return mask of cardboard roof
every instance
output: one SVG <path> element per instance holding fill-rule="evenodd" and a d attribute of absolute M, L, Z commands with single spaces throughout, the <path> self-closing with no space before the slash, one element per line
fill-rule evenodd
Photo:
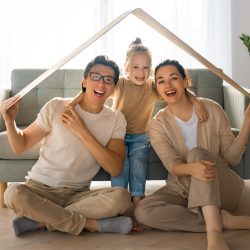
<path fill-rule="evenodd" d="M 249 93 L 231 78 L 225 74 L 224 74 L 222 70 L 218 68 L 197 52 L 182 40 L 142 9 L 141 8 L 138 8 L 125 12 L 119 16 L 90 38 L 80 46 L 71 52 L 71 53 L 54 65 L 25 87 L 18 93 L 17 93 L 20 97 L 17 101 L 20 99 L 31 90 L 65 64 L 98 39 L 119 23 L 123 20 L 128 16 L 132 14 L 140 19 L 155 30 L 173 43 L 180 48 L 185 51 L 205 66 L 211 71 L 218 76 L 227 82 L 239 91 L 248 97 L 250 97 L 250 93 Z M 13 105 L 14 103 L 10 104 Z"/>

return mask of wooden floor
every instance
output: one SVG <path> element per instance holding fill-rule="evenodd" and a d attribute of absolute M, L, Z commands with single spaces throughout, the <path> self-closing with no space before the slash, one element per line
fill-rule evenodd
<path fill-rule="evenodd" d="M 133 232 L 129 235 L 125 235 L 107 233 L 103 234 L 97 233 L 90 233 L 86 232 L 79 236 L 73 236 L 59 232 L 49 232 L 44 230 L 26 233 L 19 237 L 17 237 L 12 233 L 11 222 L 15 215 L 6 208 L 4 208 L 0 210 L 0 249 L 3 250 L 80 250 L 155 250 L 206 250 L 206 235 L 202 233 L 170 232 L 166 232 L 155 230 L 147 230 L 143 232 Z M 250 250 L 250 230 L 233 230 L 224 232 L 224 236 L 230 245 L 231 250 Z M 155 190 L 159 186 L 154 184 L 149 185 L 150 191 Z"/>

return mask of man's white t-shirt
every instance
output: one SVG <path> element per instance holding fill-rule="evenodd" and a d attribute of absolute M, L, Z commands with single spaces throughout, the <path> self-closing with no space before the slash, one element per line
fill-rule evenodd
<path fill-rule="evenodd" d="M 40 151 L 40 157 L 28 174 L 27 179 L 32 179 L 36 181 L 52 187 L 58 187 L 81 188 L 89 185 L 94 176 L 99 172 L 100 166 L 93 156 L 88 151 L 82 141 L 68 129 L 63 126 L 61 120 L 61 115 L 68 100 L 63 98 L 55 98 L 50 101 L 42 108 L 35 121 L 38 126 L 48 133 L 44 140 L 43 144 Z M 103 146 L 107 145 L 111 138 L 118 138 L 123 139 L 126 132 L 126 121 L 124 115 L 120 112 L 104 106 L 101 112 L 97 114 L 87 112 L 81 109 L 80 105 L 76 105 L 74 108 L 83 120 L 88 128 L 95 137 Z"/>

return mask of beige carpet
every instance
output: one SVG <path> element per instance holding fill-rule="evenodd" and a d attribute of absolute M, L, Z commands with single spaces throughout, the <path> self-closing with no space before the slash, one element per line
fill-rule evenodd
<path fill-rule="evenodd" d="M 0 249 L 3 250 L 66 250 L 76 250 L 80 249 L 89 250 L 157 250 L 165 249 L 170 250 L 206 250 L 206 235 L 202 233 L 172 232 L 166 232 L 155 230 L 146 231 L 138 233 L 134 232 L 129 235 L 124 236 L 119 234 L 112 234 L 84 233 L 80 236 L 73 236 L 59 232 L 54 232 L 40 231 L 23 234 L 21 237 L 15 237 L 11 229 L 10 222 L 15 216 L 12 212 L 5 208 L 0 210 Z M 250 230 L 232 230 L 224 232 L 224 238 L 228 241 L 231 250 L 250 250 Z M 250 181 L 247 181 L 246 189 L 248 190 L 248 197 L 244 191 L 243 193 L 240 204 L 246 203 L 246 200 L 248 204 L 240 207 L 237 212 L 240 211 L 250 215 L 250 212 L 247 206 L 250 208 Z M 149 182 L 147 186 L 147 193 L 153 191 L 163 184 L 163 182 Z M 109 185 L 109 183 L 98 182 L 93 186 L 98 187 L 105 185 Z"/>

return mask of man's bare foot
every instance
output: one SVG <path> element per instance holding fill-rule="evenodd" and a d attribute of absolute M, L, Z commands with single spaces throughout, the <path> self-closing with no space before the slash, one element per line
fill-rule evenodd
<path fill-rule="evenodd" d="M 222 233 L 220 232 L 210 232 L 212 233 L 207 233 L 207 235 L 208 245 L 207 250 L 230 250 L 230 249 L 223 237 Z"/>

